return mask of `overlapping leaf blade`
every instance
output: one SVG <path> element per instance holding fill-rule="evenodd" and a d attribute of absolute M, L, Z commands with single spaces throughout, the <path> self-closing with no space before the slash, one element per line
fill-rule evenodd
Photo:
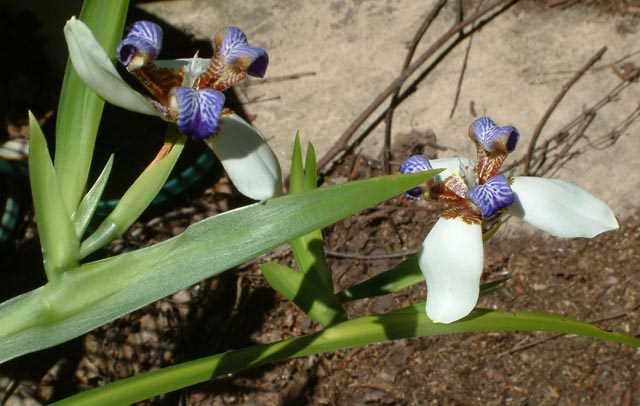
<path fill-rule="evenodd" d="M 31 132 L 30 141 L 29 173 L 40 242 L 45 260 L 45 270 L 49 280 L 55 280 L 64 268 L 74 266 L 78 258 L 78 250 L 79 242 L 61 194 L 59 184 L 59 180 L 54 168 L 48 149 L 46 140 L 35 117 L 29 112 L 30 132 Z"/>
<path fill-rule="evenodd" d="M 399 194 L 425 181 L 440 171 L 436 170 L 417 174 L 388 176 L 318 189 L 294 195 L 289 195 L 265 201 L 224 213 L 192 225 L 179 236 L 153 246 L 89 264 L 65 273 L 65 283 L 53 288 L 48 285 L 0 304 L 0 362 L 68 340 L 176 291 L 185 288 L 202 279 L 217 274 L 253 258 L 310 231 L 324 227 L 352 214 Z M 47 318 L 38 318 L 36 312 L 44 310 L 37 307 L 40 298 L 47 300 Z M 12 315 L 31 314 L 33 322 L 26 323 Z"/>

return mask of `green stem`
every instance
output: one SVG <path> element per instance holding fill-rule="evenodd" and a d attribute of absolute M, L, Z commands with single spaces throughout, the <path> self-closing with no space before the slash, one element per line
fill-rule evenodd
<path fill-rule="evenodd" d="M 92 159 L 96 137 L 104 104 L 103 100 L 87 87 L 77 75 L 69 62 L 66 69 L 59 103 L 56 127 L 55 166 L 66 208 L 69 213 L 74 213 L 84 192 Z M 89 26 L 99 42 L 109 55 L 113 55 L 122 34 L 128 8 L 129 0 L 85 0 L 79 17 Z"/>
<path fill-rule="evenodd" d="M 110 243 L 121 236 L 139 217 L 150 204 L 162 188 L 181 154 L 186 141 L 185 137 L 177 134 L 174 125 L 170 125 L 170 131 L 167 136 L 167 140 L 155 159 L 142 173 L 125 193 L 115 208 L 90 236 L 81 243 L 80 250 L 80 258 L 84 258 L 94 252 Z"/>

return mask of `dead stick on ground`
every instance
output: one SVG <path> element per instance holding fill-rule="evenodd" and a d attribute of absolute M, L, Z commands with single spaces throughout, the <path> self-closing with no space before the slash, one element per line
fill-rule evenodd
<path fill-rule="evenodd" d="M 404 73 L 409 66 L 419 43 L 430 26 L 435 19 L 446 2 L 446 0 L 440 0 L 427 15 L 423 22 L 414 35 L 409 47 L 402 66 L 401 72 Z M 389 162 L 391 158 L 391 131 L 394 111 L 398 101 L 398 97 L 402 87 L 397 87 L 392 96 L 391 99 L 389 108 L 385 117 L 385 130 L 383 154 L 383 165 L 385 173 L 391 173 Z"/>
<path fill-rule="evenodd" d="M 554 136 L 548 139 L 545 143 L 553 141 L 557 142 L 555 146 L 550 149 L 559 148 L 562 141 L 568 135 L 571 130 L 582 123 L 589 118 L 589 116 L 596 113 L 609 103 L 613 102 L 623 91 L 635 82 L 633 82 L 640 74 L 640 69 L 637 75 L 628 81 L 622 81 L 619 83 L 597 102 L 580 113 L 570 122 L 562 128 L 557 131 Z M 524 164 L 527 159 L 527 155 L 500 170 L 504 173 L 512 171 L 517 167 Z M 534 153 L 545 150 L 544 144 L 541 146 L 536 146 Z"/>
<path fill-rule="evenodd" d="M 291 80 L 294 80 L 309 76 L 313 76 L 317 75 L 315 71 L 309 71 L 307 72 L 303 72 L 291 74 L 280 76 L 271 77 L 257 80 L 252 80 L 247 83 L 247 86 L 253 86 L 265 84 L 269 83 L 273 83 Z"/>
<path fill-rule="evenodd" d="M 473 33 L 470 33 L 469 40 L 465 52 L 461 69 L 457 84 L 456 91 L 453 104 L 450 113 L 449 118 L 451 119 L 454 114 L 458 104 L 465 73 L 468 65 L 468 61 L 473 40 Z M 463 15 L 462 8 L 462 3 L 460 2 L 459 8 L 460 6 L 459 15 L 461 16 Z M 476 11 L 482 6 L 483 1 L 480 1 L 477 6 Z M 463 35 L 462 31 L 460 35 Z"/>
<path fill-rule="evenodd" d="M 529 145 L 524 170 L 525 175 L 530 175 L 530 168 L 531 160 L 533 156 L 536 144 L 543 128 L 554 111 L 564 97 L 571 88 L 588 70 L 592 66 L 601 58 L 606 51 L 608 47 L 603 47 L 590 58 L 587 62 L 563 87 L 560 92 L 555 98 L 537 125 L 533 133 Z"/>
<path fill-rule="evenodd" d="M 473 23 L 494 9 L 500 6 L 508 7 L 518 2 L 520 0 L 501 0 L 496 3 L 485 8 L 479 12 L 453 27 L 444 34 L 398 77 L 389 84 L 386 89 L 373 100 L 367 107 L 351 124 L 323 157 L 318 161 L 318 168 L 322 169 L 339 154 L 346 148 L 350 139 L 357 130 L 378 107 L 398 88 L 425 62 L 443 45 L 464 28 Z"/>
<path fill-rule="evenodd" d="M 379 260 L 399 258 L 406 257 L 418 253 L 420 249 L 414 249 L 401 252 L 392 253 L 386 254 L 364 254 L 344 252 L 340 252 L 328 250 L 325 251 L 326 255 L 338 258 L 341 258 L 357 260 Z"/>

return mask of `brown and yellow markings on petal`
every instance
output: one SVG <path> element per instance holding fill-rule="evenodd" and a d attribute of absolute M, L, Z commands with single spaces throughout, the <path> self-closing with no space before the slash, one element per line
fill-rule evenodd
<path fill-rule="evenodd" d="M 429 196 L 431 199 L 443 202 L 450 204 L 461 205 L 466 201 L 465 195 L 461 195 L 453 191 L 443 183 L 433 185 L 429 190 Z M 453 183 L 454 181 L 450 182 Z"/>
<path fill-rule="evenodd" d="M 480 147 L 478 149 L 478 157 L 475 169 L 476 175 L 476 182 L 479 184 L 484 184 L 489 179 L 497 174 L 507 156 L 507 152 L 488 152 Z"/>
<path fill-rule="evenodd" d="M 441 217 L 448 219 L 453 219 L 458 218 L 462 219 L 465 223 L 470 224 L 482 224 L 482 220 L 479 212 L 470 205 L 465 203 L 464 205 L 452 207 L 443 211 Z"/>
<path fill-rule="evenodd" d="M 153 64 L 148 64 L 132 72 L 140 82 L 161 105 L 168 106 L 170 93 L 172 89 L 181 85 L 184 77 L 184 71 L 182 68 L 178 70 L 167 68 L 160 68 Z"/>
<path fill-rule="evenodd" d="M 247 75 L 245 71 L 238 66 L 234 65 L 226 66 L 219 78 L 209 87 L 219 91 L 224 91 L 234 86 L 239 83 L 245 79 Z"/>
<path fill-rule="evenodd" d="M 215 55 L 211 59 L 206 71 L 199 77 L 198 82 L 198 88 L 214 88 L 213 86 L 223 74 L 225 70 L 224 62 Z M 216 45 L 216 50 L 218 47 Z"/>

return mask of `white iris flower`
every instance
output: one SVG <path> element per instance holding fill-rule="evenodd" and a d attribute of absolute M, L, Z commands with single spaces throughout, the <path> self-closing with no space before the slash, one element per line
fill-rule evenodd
<path fill-rule="evenodd" d="M 129 86 L 118 73 L 110 58 L 99 44 L 90 29 L 81 21 L 71 18 L 65 25 L 64 32 L 73 66 L 80 77 L 89 87 L 108 102 L 131 111 L 160 117 L 165 120 L 175 122 L 182 133 L 196 140 L 204 140 L 219 158 L 230 179 L 241 193 L 255 200 L 263 200 L 282 193 L 281 170 L 277 158 L 260 133 L 252 126 L 237 116 L 223 111 L 224 99 L 223 91 L 238 83 L 248 75 L 264 77 L 268 63 L 268 56 L 264 49 L 249 46 L 245 35 L 237 27 L 228 27 L 213 38 L 214 55 L 211 59 L 195 58 L 164 61 L 155 61 L 162 47 L 162 30 L 157 24 L 147 21 L 135 22 L 118 47 L 116 59 L 148 89 L 150 96 L 142 95 Z"/>
<path fill-rule="evenodd" d="M 478 148 L 478 158 L 476 162 L 462 158 L 435 159 L 430 161 L 419 155 L 415 155 L 406 160 L 401 167 L 402 174 L 441 168 L 445 169 L 431 182 L 429 193 L 431 197 L 450 204 L 424 240 L 418 263 L 427 283 L 426 313 L 434 322 L 451 323 L 468 315 L 476 305 L 479 295 L 480 278 L 483 270 L 483 225 L 485 230 L 500 220 L 501 215 L 508 214 L 518 217 L 532 225 L 557 237 L 566 238 L 584 237 L 590 238 L 606 231 L 617 229 L 619 225 L 611 209 L 603 202 L 574 184 L 560 180 L 535 177 L 514 177 L 509 179 L 496 174 L 507 155 L 515 148 L 519 135 L 516 129 L 510 126 L 500 127 L 486 116 L 475 120 L 470 129 L 470 136 Z M 413 189 L 406 194 L 417 199 L 422 193 L 422 189 Z"/>

